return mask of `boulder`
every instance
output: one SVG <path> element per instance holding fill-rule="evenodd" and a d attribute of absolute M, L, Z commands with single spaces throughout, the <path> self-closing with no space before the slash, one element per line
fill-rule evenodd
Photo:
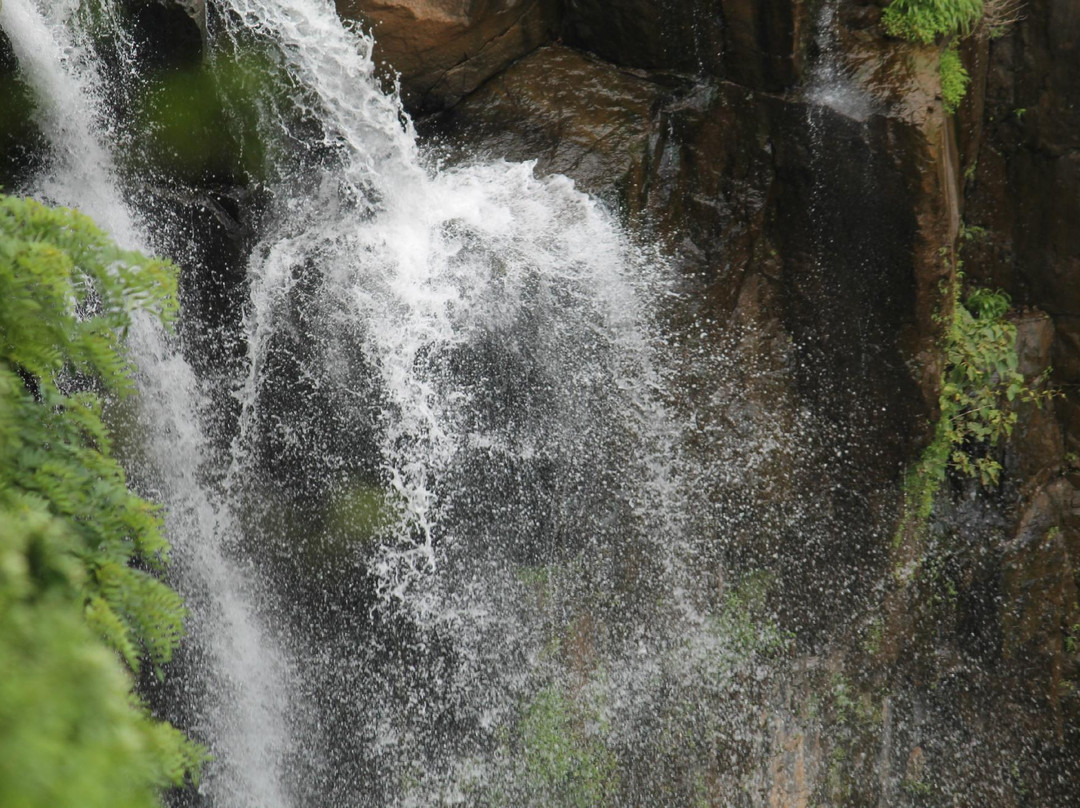
<path fill-rule="evenodd" d="M 422 125 L 422 133 L 448 135 L 474 157 L 536 161 L 537 174 L 563 173 L 573 178 L 581 189 L 600 197 L 616 208 L 640 209 L 643 178 L 658 107 L 671 93 L 671 88 L 640 73 L 621 70 L 588 54 L 553 44 L 540 49 L 511 66 L 451 110 Z"/>
<path fill-rule="evenodd" d="M 449 107 L 515 61 L 551 39 L 557 22 L 557 0 L 337 0 L 337 8 L 343 18 L 360 22 L 375 38 L 374 57 L 384 68 L 388 77 L 399 77 L 403 101 L 410 112 L 425 113 Z"/>

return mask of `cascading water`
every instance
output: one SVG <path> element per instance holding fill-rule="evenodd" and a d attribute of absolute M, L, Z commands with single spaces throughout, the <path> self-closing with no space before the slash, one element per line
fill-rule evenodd
<path fill-rule="evenodd" d="M 249 601 L 254 595 L 224 548 L 235 533 L 229 508 L 218 506 L 201 480 L 207 451 L 197 415 L 206 407 L 191 370 L 158 324 L 140 317 L 128 338 L 138 369 L 138 410 L 121 429 L 139 429 L 155 437 L 143 447 L 148 461 L 130 470 L 149 496 L 166 504 L 166 529 L 175 550 L 180 577 L 177 585 L 194 612 L 187 628 L 205 656 L 210 682 L 190 686 L 219 694 L 213 706 L 194 719 L 213 746 L 229 750 L 220 756 L 237 784 L 234 804 L 267 807 L 283 805 L 274 768 L 274 746 L 282 739 L 281 717 L 286 701 L 282 663 L 255 620 Z M 45 168 L 25 191 L 47 202 L 82 209 L 125 248 L 148 251 L 154 241 L 127 205 L 108 143 L 124 134 L 106 121 L 105 84 L 86 30 L 78 24 L 79 3 L 50 3 L 46 10 L 30 0 L 9 0 L 0 7 L 0 25 L 11 41 L 24 79 L 32 88 L 37 104 L 37 123 L 48 141 L 50 153 Z M 125 420 L 125 411 L 115 413 L 116 421 Z"/>
<path fill-rule="evenodd" d="M 330 4 L 314 0 L 220 0 L 208 4 L 208 63 L 221 66 L 258 58 L 278 77 L 265 86 L 221 89 L 233 103 L 254 105 L 265 149 L 263 189 L 268 199 L 261 237 L 250 255 L 242 330 L 247 369 L 232 381 L 240 418 L 227 436 L 227 468 L 207 469 L 215 457 L 194 416 L 206 407 L 190 369 L 148 330 L 135 337 L 150 450 L 143 484 L 167 504 L 181 587 L 194 613 L 183 675 L 191 679 L 166 710 L 216 754 L 200 792 L 178 795 L 179 803 L 217 806 L 507 804 L 681 804 L 737 789 L 756 743 L 749 706 L 768 674 L 759 661 L 785 642 L 767 619 L 752 622 L 744 611 L 758 599 L 748 587 L 737 601 L 705 545 L 717 540 L 709 504 L 695 500 L 695 468 L 669 407 L 671 359 L 660 330 L 662 308 L 676 292 L 663 260 L 630 241 L 603 209 L 564 178 L 535 179 L 530 164 L 468 165 L 439 170 L 427 167 L 398 101 L 377 87 L 368 39 L 343 27 Z M 46 176 L 72 179 L 66 194 L 41 181 L 33 189 L 50 200 L 85 206 L 126 243 L 145 247 L 123 203 L 98 113 L 100 85 L 89 40 L 62 40 L 76 19 L 64 8 L 42 15 L 28 0 L 5 0 L 1 20 L 43 105 L 41 124 L 59 155 L 72 137 L 83 149 Z M 47 113 L 71 98 L 77 132 Z M 199 365 L 228 364 L 212 354 Z"/>
<path fill-rule="evenodd" d="M 845 65 L 837 39 L 837 18 L 838 0 L 825 0 L 817 11 L 814 29 L 817 57 L 812 69 L 805 95 L 811 103 L 826 107 L 856 120 L 865 121 L 873 110 L 872 100 L 855 79 L 850 68 Z"/>
<path fill-rule="evenodd" d="M 647 563 L 653 588 L 666 589 L 664 570 L 677 564 L 682 495 L 672 476 L 675 437 L 659 400 L 664 384 L 654 367 L 648 312 L 666 281 L 599 208 L 563 179 L 537 181 L 528 165 L 480 165 L 427 174 L 399 107 L 375 87 L 368 42 L 345 31 L 327 5 L 236 2 L 221 17 L 222 33 L 234 46 L 253 36 L 269 43 L 319 115 L 322 164 L 275 166 L 280 223 L 270 227 L 251 263 L 252 301 L 246 322 L 250 361 L 233 480 L 257 513 L 279 510 L 284 499 L 302 527 L 282 533 L 278 520 L 252 529 L 266 546 L 346 545 L 346 576 L 370 576 L 372 622 L 346 608 L 333 637 L 305 615 L 294 615 L 294 654 L 325 732 L 312 740 L 316 756 L 296 766 L 310 778 L 297 791 L 329 795 L 331 804 L 431 802 L 439 792 L 492 787 L 499 731 L 511 728 L 514 712 L 553 676 L 543 648 L 553 640 L 552 619 L 574 623 L 586 597 L 632 600 Z M 303 375 L 303 396 L 322 405 L 281 419 L 281 404 L 296 395 L 296 374 Z M 538 587 L 553 601 L 541 621 L 529 612 Z M 657 640 L 637 628 L 633 648 L 638 654 Z M 330 610 L 342 608 L 325 590 L 307 594 Z M 333 726 L 344 714 L 357 716 L 350 729 Z M 298 186 L 310 189 L 308 199 L 288 194 Z"/>

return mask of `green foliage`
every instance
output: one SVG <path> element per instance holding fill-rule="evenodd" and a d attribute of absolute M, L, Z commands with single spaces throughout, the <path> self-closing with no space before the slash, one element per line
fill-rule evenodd
<path fill-rule="evenodd" d="M 935 497 L 950 469 L 964 476 L 977 478 L 984 486 L 996 485 L 999 480 L 1001 466 L 991 453 L 992 449 L 1011 434 L 1017 420 L 1015 404 L 1025 402 L 1040 405 L 1055 394 L 1051 391 L 1029 385 L 1018 369 L 1019 361 L 1016 349 L 1016 327 L 1005 318 L 1011 304 L 1006 293 L 977 288 L 961 301 L 962 274 L 957 273 L 957 277 L 948 288 L 944 340 L 944 368 L 940 384 L 939 415 L 933 438 L 905 482 L 905 512 L 897 538 L 901 540 L 906 529 L 924 523 L 929 518 Z"/>
<path fill-rule="evenodd" d="M 985 11 L 984 0 L 894 0 L 882 13 L 883 26 L 889 34 L 918 43 L 931 44 L 941 37 L 969 36 L 982 19 Z M 939 68 L 943 104 L 947 113 L 954 114 L 968 87 L 969 77 L 961 62 L 957 42 L 954 38 L 941 54 Z"/>
<path fill-rule="evenodd" d="M 924 44 L 932 44 L 939 36 L 968 35 L 983 16 L 984 0 L 894 0 L 882 13 L 882 21 L 886 31 L 891 35 Z"/>
<path fill-rule="evenodd" d="M 957 44 L 955 41 L 941 54 L 939 67 L 942 97 L 945 111 L 950 114 L 954 114 L 966 93 L 969 82 L 969 76 L 962 64 Z"/>
<path fill-rule="evenodd" d="M 730 650 L 733 657 L 741 663 L 760 656 L 770 656 L 783 652 L 795 638 L 791 633 L 783 631 L 777 626 L 767 607 L 767 598 L 770 591 L 775 585 L 775 577 L 764 571 L 756 571 L 744 575 L 726 592 L 720 608 L 711 618 L 711 630 Z"/>
<path fill-rule="evenodd" d="M 1080 624 L 1073 624 L 1068 630 L 1064 639 L 1064 649 L 1067 654 L 1072 655 L 1076 655 L 1080 650 Z"/>
<path fill-rule="evenodd" d="M 147 310 L 168 321 L 175 312 L 175 273 L 169 264 L 118 249 L 87 217 L 72 211 L 50 209 L 35 202 L 0 196 L 0 524 L 5 525 L 0 541 L 0 804 L 7 806 L 156 806 L 158 789 L 195 773 L 204 753 L 169 725 L 153 720 L 131 693 L 131 674 L 146 660 L 156 667 L 169 660 L 180 636 L 183 607 L 178 595 L 143 569 L 161 567 L 168 553 L 156 508 L 128 490 L 122 468 L 110 455 L 110 438 L 101 420 L 101 394 L 121 395 L 131 390 L 130 369 L 120 342 L 138 310 Z"/>
<path fill-rule="evenodd" d="M 909 795 L 913 797 L 925 797 L 930 795 L 932 791 L 930 784 L 920 780 L 914 780 L 904 779 L 901 783 L 902 789 Z"/>

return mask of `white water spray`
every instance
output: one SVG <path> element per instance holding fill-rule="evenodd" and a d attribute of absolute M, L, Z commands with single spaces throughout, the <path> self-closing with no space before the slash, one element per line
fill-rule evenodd
<path fill-rule="evenodd" d="M 699 686 L 714 700 L 729 675 L 726 642 L 701 611 L 687 530 L 692 485 L 680 472 L 680 432 L 663 403 L 669 383 L 654 319 L 658 301 L 672 292 L 665 264 L 630 241 L 604 209 L 560 177 L 537 179 L 530 164 L 490 163 L 429 172 L 398 100 L 377 87 L 369 39 L 341 25 L 331 3 L 320 0 L 220 0 L 212 4 L 207 59 L 241 57 L 252 44 L 272 51 L 285 91 L 269 89 L 258 104 L 269 157 L 266 224 L 248 265 L 249 298 L 243 313 L 248 365 L 235 390 L 241 409 L 221 503 L 203 483 L 211 452 L 195 415 L 206 406 L 190 368 L 155 331 L 143 327 L 135 337 L 154 485 L 169 508 L 168 527 L 192 619 L 193 642 L 211 670 L 188 722 L 218 756 L 199 799 L 216 808 L 465 803 L 471 790 L 511 787 L 532 801 L 552 798 L 508 757 L 507 733 L 519 732 L 530 702 L 577 681 L 598 726 L 617 713 L 626 729 L 610 743 L 640 744 L 636 728 L 671 712 L 664 700 Z M 66 124 L 44 106 L 41 123 L 58 153 L 73 155 L 48 174 L 50 201 L 103 209 L 111 231 L 131 247 L 148 244 L 122 200 L 97 93 L 102 81 L 86 44 L 67 43 L 63 14 L 47 21 L 28 0 L 6 0 L 2 20 L 39 95 L 79 111 Z M 305 142 L 289 130 L 297 118 L 318 123 Z M 351 508 L 368 514 L 364 531 L 340 518 Z M 298 591 L 314 602 L 307 615 L 293 605 Z M 581 651 L 552 651 L 575 636 Z M 35 25 L 53 39 L 30 37 Z M 641 622 L 619 625 L 632 612 Z"/>
<path fill-rule="evenodd" d="M 205 465 L 206 443 L 198 415 L 206 406 L 193 373 L 159 325 L 147 316 L 138 316 L 129 336 L 129 347 L 138 368 L 140 422 L 147 435 L 149 461 L 141 482 L 166 508 L 166 529 L 181 577 L 177 586 L 191 605 L 200 604 L 187 630 L 209 650 L 218 679 L 211 685 L 219 694 L 213 713 L 200 718 L 222 763 L 209 779 L 207 789 L 221 788 L 217 780 L 227 783 L 229 805 L 274 808 L 285 805 L 278 772 L 284 736 L 283 715 L 288 703 L 284 664 L 255 619 L 250 602 L 255 593 L 227 554 L 227 544 L 237 531 L 228 508 L 215 504 L 199 478 Z M 78 30 L 74 3 L 50 3 L 45 12 L 31 0 L 7 0 L 0 8 L 0 24 L 10 39 L 24 79 L 32 89 L 37 103 L 37 123 L 51 146 L 49 166 L 26 191 L 46 202 L 82 210 L 124 247 L 147 252 L 152 240 L 125 203 L 109 144 L 120 135 L 105 119 L 104 79 L 96 65 L 87 32 Z"/>

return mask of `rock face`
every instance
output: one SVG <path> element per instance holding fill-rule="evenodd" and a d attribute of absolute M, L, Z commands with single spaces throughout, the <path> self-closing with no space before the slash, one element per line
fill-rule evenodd
<path fill-rule="evenodd" d="M 1052 363 L 1055 383 L 1072 390 L 1080 381 L 1080 232 L 1074 223 L 1080 220 L 1080 6 L 1067 0 L 1033 0 L 1025 5 L 1024 16 L 1003 39 L 980 43 L 970 54 L 978 81 L 962 115 L 966 183 L 965 216 L 970 224 L 986 227 L 988 237 L 973 244 L 968 261 L 969 271 L 985 281 L 1008 290 L 1018 304 L 1036 306 L 1053 317 L 1056 331 Z M 1068 451 L 1080 450 L 1080 403 L 1071 395 L 1056 403 L 1065 428 Z"/>
<path fill-rule="evenodd" d="M 803 657 L 776 708 L 772 753 L 757 780 L 762 804 L 916 805 L 927 799 L 998 805 L 1069 804 L 1080 792 L 1074 776 L 1057 777 L 1080 748 L 1078 724 L 1080 502 L 1064 452 L 1080 449 L 1080 407 L 1071 391 L 1080 381 L 1080 269 L 1078 144 L 1080 8 L 1064 0 L 1034 0 L 1004 39 L 964 42 L 973 89 L 955 121 L 941 107 L 937 46 L 914 46 L 883 37 L 879 3 L 853 0 L 820 5 L 704 0 L 690 2 L 567 0 L 560 25 L 564 44 L 528 55 L 423 129 L 490 157 L 537 160 L 538 173 L 566 172 L 670 250 L 688 275 L 688 376 L 706 393 L 687 403 L 705 434 L 735 434 L 738 442 L 770 433 L 789 443 L 809 425 L 815 439 L 758 470 L 765 490 L 717 489 L 715 496 L 747 513 L 745 530 L 734 522 L 730 563 L 771 568 L 791 597 L 776 597 L 778 612 L 806 610 L 808 593 L 824 618 L 792 624 L 828 657 Z M 1070 392 L 1049 411 L 1028 406 L 1005 453 L 1006 483 L 996 497 L 943 499 L 931 543 L 893 545 L 891 526 L 901 470 L 916 458 L 937 405 L 942 281 L 952 277 L 959 240 L 966 274 L 978 284 L 1007 288 L 1022 309 L 1016 320 L 1021 369 L 1031 379 L 1053 366 L 1053 381 Z M 722 383 L 701 356 L 721 353 L 740 370 Z M 988 229 L 984 239 L 959 238 L 962 220 Z M 804 502 L 802 515 L 778 514 L 776 501 Z M 832 692 L 816 716 L 800 705 Z M 721 457 L 730 447 L 705 440 L 701 450 Z"/>
<path fill-rule="evenodd" d="M 827 464 L 846 495 L 822 494 L 836 523 L 873 524 L 881 520 L 882 491 L 897 483 L 897 471 L 915 452 L 934 396 L 932 350 L 940 281 L 946 271 L 938 251 L 955 237 L 956 217 L 947 128 L 925 67 L 890 53 L 897 48 L 866 37 L 864 61 L 883 55 L 892 58 L 892 74 L 866 81 L 864 119 L 817 103 L 801 92 L 781 96 L 697 72 L 678 74 L 637 69 L 642 63 L 679 67 L 660 51 L 608 50 L 630 63 L 614 65 L 563 47 L 547 47 L 518 62 L 424 129 L 465 140 L 471 152 L 513 159 L 536 159 L 538 173 L 566 172 L 669 247 L 692 281 L 695 315 L 717 325 L 709 338 L 716 352 L 735 350 L 749 371 L 737 395 L 762 423 L 791 424 L 808 408 L 831 440 L 846 445 L 848 463 L 838 465 L 825 445 L 818 460 Z M 821 564 L 862 565 L 873 543 L 846 536 L 842 549 L 827 542 L 816 557 Z M 638 15 L 612 10 L 612 24 L 599 35 L 599 50 L 619 42 L 620 20 L 645 37 L 644 15 L 659 8 L 645 4 Z M 795 64 L 806 58 L 788 59 L 802 5 L 787 5 L 788 36 L 763 63 Z M 793 583 L 806 584 L 817 568 L 802 547 L 790 547 Z M 799 474 L 778 468 L 772 498 L 801 487 Z M 568 26 L 599 8 L 583 3 L 568 9 Z M 925 93 L 916 110 L 906 106 L 911 85 Z M 732 413 L 715 412 L 718 424 L 731 422 Z"/>
<path fill-rule="evenodd" d="M 782 91 L 797 82 L 805 63 L 805 48 L 810 32 L 810 4 L 802 0 L 762 3 L 751 0 L 692 0 L 683 3 L 670 0 L 568 0 L 564 9 L 563 28 L 565 42 L 593 52 L 617 64 L 653 70 L 664 70 L 726 78 L 757 90 Z"/>
<path fill-rule="evenodd" d="M 551 39 L 556 21 L 557 0 L 337 0 L 337 8 L 344 18 L 359 21 L 376 35 L 375 58 L 392 72 L 399 74 L 403 99 L 412 110 L 423 112 L 450 106 L 515 60 Z"/>
<path fill-rule="evenodd" d="M 559 35 L 566 44 L 586 50 L 620 66 L 726 78 L 755 89 L 778 92 L 795 85 L 802 75 L 812 31 L 810 4 L 804 0 L 790 0 L 764 4 L 747 0 L 567 0 L 562 4 L 552 0 L 337 0 L 338 11 L 344 18 L 359 21 L 376 35 L 375 56 L 391 73 L 400 75 L 403 100 L 412 111 L 425 113 L 449 107 L 517 59 Z"/>
<path fill-rule="evenodd" d="M 636 72 L 625 71 L 579 51 L 549 44 L 526 57 L 498 75 L 451 110 L 423 127 L 427 133 L 452 135 L 458 142 L 464 133 L 472 153 L 497 159 L 535 159 L 539 174 L 562 173 L 571 176 L 582 190 L 598 195 L 614 206 L 638 208 L 654 118 L 659 105 L 672 94 L 669 86 Z"/>

